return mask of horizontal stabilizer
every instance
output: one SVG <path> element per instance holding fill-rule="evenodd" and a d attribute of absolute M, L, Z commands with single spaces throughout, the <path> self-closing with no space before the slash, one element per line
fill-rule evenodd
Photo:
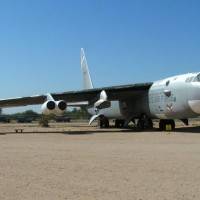
<path fill-rule="evenodd" d="M 88 101 L 83 101 L 85 102 L 80 102 L 68 103 L 68 106 L 73 107 L 81 107 L 88 106 L 89 102 L 88 104 Z"/>

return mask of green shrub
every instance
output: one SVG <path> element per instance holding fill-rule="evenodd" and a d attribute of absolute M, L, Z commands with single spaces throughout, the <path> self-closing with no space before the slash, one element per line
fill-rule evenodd
<path fill-rule="evenodd" d="M 46 116 L 42 116 L 39 120 L 39 124 L 43 127 L 49 127 L 49 121 L 47 117 Z"/>

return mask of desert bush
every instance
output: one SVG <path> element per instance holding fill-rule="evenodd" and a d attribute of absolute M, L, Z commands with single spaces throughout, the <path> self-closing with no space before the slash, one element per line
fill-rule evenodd
<path fill-rule="evenodd" d="M 39 124 L 43 127 L 49 127 L 49 121 L 47 117 L 46 116 L 42 116 L 39 120 Z"/>

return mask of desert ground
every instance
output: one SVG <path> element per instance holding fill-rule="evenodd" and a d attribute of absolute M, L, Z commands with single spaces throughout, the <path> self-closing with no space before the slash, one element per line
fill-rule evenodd
<path fill-rule="evenodd" d="M 96 125 L 90 126 L 85 122 L 73 122 L 69 123 L 51 123 L 49 128 L 42 128 L 37 123 L 27 124 L 19 124 L 15 123 L 5 124 L 0 123 L 0 200 L 36 200 L 60 200 L 64 199 L 75 200 L 152 200 L 200 200 L 200 128 L 195 122 L 192 127 L 186 128 L 178 127 L 175 132 L 161 132 L 156 129 L 151 131 L 139 132 L 134 128 L 124 129 L 117 129 L 113 128 L 105 129 L 99 129 Z M 24 128 L 23 133 L 15 133 L 15 128 Z"/>

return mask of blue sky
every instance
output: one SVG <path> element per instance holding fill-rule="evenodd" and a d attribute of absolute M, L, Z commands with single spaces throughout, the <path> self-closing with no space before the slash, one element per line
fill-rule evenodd
<path fill-rule="evenodd" d="M 94 86 L 99 87 L 151 81 L 164 78 L 169 76 L 191 72 L 200 71 L 200 1 L 196 0 L 92 0 L 18 0 L 0 0 L 0 61 L 1 75 L 0 98 L 4 98 L 42 94 L 49 92 L 61 92 L 79 89 L 82 89 L 82 82 L 80 72 L 80 48 L 84 47 Z M 4 113 L 11 113 L 23 110 L 13 109 L 3 109 Z M 38 106 L 34 107 L 26 107 L 25 110 L 35 108 L 39 112 Z"/>

